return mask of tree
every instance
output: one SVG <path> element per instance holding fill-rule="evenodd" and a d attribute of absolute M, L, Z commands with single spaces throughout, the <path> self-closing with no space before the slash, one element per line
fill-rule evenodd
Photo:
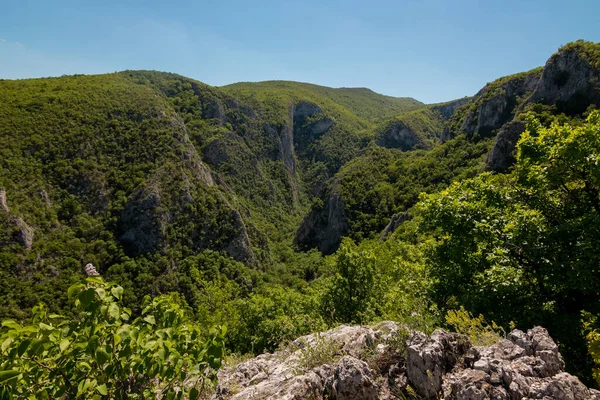
<path fill-rule="evenodd" d="M 332 320 L 347 323 L 360 323 L 370 319 L 371 307 L 375 291 L 376 259 L 372 250 L 363 250 L 359 251 L 351 240 L 344 239 L 337 253 L 333 269 L 333 276 L 330 285 L 324 294 L 323 303 L 325 310 L 330 316 Z"/>
<path fill-rule="evenodd" d="M 434 281 L 434 297 L 442 309 L 451 309 L 463 304 L 471 312 L 480 313 L 506 326 L 511 319 L 523 328 L 542 323 L 557 338 L 572 369 L 581 375 L 588 374 L 591 360 L 585 357 L 585 344 L 580 329 L 580 312 L 586 310 L 596 314 L 600 312 L 600 282 L 597 277 L 600 260 L 597 245 L 600 241 L 600 112 L 593 112 L 581 126 L 553 124 L 547 128 L 532 119 L 517 146 L 517 161 L 514 171 L 507 175 L 483 174 L 473 179 L 454 184 L 439 194 L 421 198 L 420 208 L 423 221 L 421 228 L 436 239 L 426 255 Z"/>

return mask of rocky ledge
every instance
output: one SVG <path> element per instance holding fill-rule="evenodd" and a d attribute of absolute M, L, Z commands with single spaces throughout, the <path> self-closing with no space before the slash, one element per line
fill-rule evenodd
<path fill-rule="evenodd" d="M 408 333 L 405 328 L 393 322 L 385 322 L 372 327 L 356 326 L 341 326 L 327 332 L 301 337 L 273 354 L 265 354 L 220 371 L 217 391 L 213 398 L 217 400 L 268 399 L 338 399 L 443 399 L 470 400 L 497 399 L 502 400 L 565 399 L 600 399 L 600 392 L 586 387 L 576 377 L 564 372 L 564 363 L 557 346 L 544 328 L 536 327 L 526 332 L 514 329 L 507 337 L 490 346 L 472 346 L 467 336 L 436 329 L 429 337 L 421 332 Z"/>

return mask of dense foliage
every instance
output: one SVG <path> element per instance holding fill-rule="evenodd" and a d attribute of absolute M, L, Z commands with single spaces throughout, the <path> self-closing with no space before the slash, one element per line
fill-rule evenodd
<path fill-rule="evenodd" d="M 244 93 L 271 90 L 279 94 L 287 92 L 296 96 L 300 95 L 304 98 L 311 98 L 324 97 L 343 107 L 358 117 L 368 120 L 376 120 L 380 118 L 394 116 L 422 107 L 423 103 L 409 97 L 393 97 L 381 95 L 366 88 L 331 88 L 312 84 L 286 81 L 269 81 L 256 83 L 238 83 L 224 87 L 232 93 Z"/>
<path fill-rule="evenodd" d="M 434 281 L 433 298 L 442 309 L 450 309 L 462 305 L 478 313 L 482 313 L 505 326 L 512 320 L 519 326 L 544 325 L 557 338 L 570 365 L 583 375 L 590 369 L 580 329 L 581 311 L 600 313 L 600 291 L 597 276 L 600 261 L 596 247 L 599 240 L 600 206 L 600 171 L 596 158 L 600 151 L 600 112 L 589 115 L 586 125 L 578 126 L 554 124 L 546 128 L 533 119 L 518 145 L 517 163 L 514 172 L 508 175 L 482 174 L 473 179 L 457 183 L 439 194 L 422 198 L 422 230 L 433 233 L 438 240 L 427 253 Z"/>
<path fill-rule="evenodd" d="M 337 176 L 339 183 L 337 191 L 344 200 L 347 220 L 349 224 L 347 235 L 356 240 L 372 237 L 380 232 L 389 221 L 390 215 L 406 212 L 417 202 L 419 194 L 423 192 L 430 193 L 441 190 L 454 181 L 473 177 L 483 170 L 483 160 L 492 142 L 488 140 L 473 142 L 462 135 L 429 151 L 415 151 L 403 153 L 378 147 L 370 148 L 345 166 Z"/>
<path fill-rule="evenodd" d="M 192 399 L 197 398 L 210 376 L 206 372 L 219 369 L 224 354 L 223 331 L 206 332 L 192 322 L 176 295 L 165 295 L 151 300 L 146 298 L 142 315 L 130 322 L 131 310 L 120 305 L 123 293 L 123 287 L 106 283 L 99 276 L 90 276 L 86 283 L 72 286 L 68 294 L 77 307 L 73 319 L 50 313 L 43 303 L 33 308 L 31 324 L 24 326 L 12 320 L 4 320 L 0 332 L 2 363 L 0 367 L 0 399 L 23 398 L 54 399 L 63 397 L 72 399 L 107 398 L 113 399 L 162 397 L 168 399 L 181 398 L 185 395 Z"/>

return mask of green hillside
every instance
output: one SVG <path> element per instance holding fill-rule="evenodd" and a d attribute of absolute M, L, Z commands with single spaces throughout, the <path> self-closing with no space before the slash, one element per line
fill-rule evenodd
<path fill-rule="evenodd" d="M 267 81 L 263 82 L 251 83 L 243 82 L 222 87 L 233 94 L 242 95 L 267 96 L 275 91 L 279 93 L 284 92 L 301 96 L 305 98 L 312 96 L 324 97 L 341 106 L 362 119 L 371 120 L 397 115 L 420 107 L 424 104 L 410 97 L 394 97 L 382 95 L 365 88 L 332 88 L 306 83 L 286 81 Z"/>
<path fill-rule="evenodd" d="M 476 338 L 480 334 L 543 324 L 558 342 L 569 369 L 591 385 L 598 354 L 600 291 L 595 274 L 600 261 L 595 250 L 600 220 L 599 145 L 600 68 L 597 61 L 600 44 L 580 41 L 563 46 L 543 67 L 494 80 L 472 97 L 427 106 L 413 99 L 383 96 L 364 88 L 332 88 L 296 82 L 273 81 L 213 87 L 179 75 L 153 71 L 125 71 L 113 74 L 20 80 L 0 80 L 0 319 L 11 318 L 1 329 L 0 399 L 17 379 L 23 394 L 34 379 L 24 371 L 42 360 L 64 370 L 74 356 L 105 371 L 93 384 L 81 363 L 70 369 L 83 387 L 52 388 L 53 395 L 119 390 L 133 371 L 113 365 L 115 354 L 134 363 L 150 395 L 152 385 L 169 387 L 221 366 L 224 348 L 229 357 L 272 351 L 302 335 L 341 324 L 364 324 L 390 319 L 427 332 L 449 325 Z M 202 370 L 189 370 L 190 350 L 202 361 Z M 169 384 L 150 377 L 169 377 Z"/>

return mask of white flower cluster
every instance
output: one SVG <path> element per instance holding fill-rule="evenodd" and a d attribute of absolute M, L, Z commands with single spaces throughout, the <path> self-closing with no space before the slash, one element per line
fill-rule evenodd
<path fill-rule="evenodd" d="M 93 264 L 89 263 L 85 266 L 85 271 L 87 276 L 95 276 L 99 275 L 99 274 Z"/>

